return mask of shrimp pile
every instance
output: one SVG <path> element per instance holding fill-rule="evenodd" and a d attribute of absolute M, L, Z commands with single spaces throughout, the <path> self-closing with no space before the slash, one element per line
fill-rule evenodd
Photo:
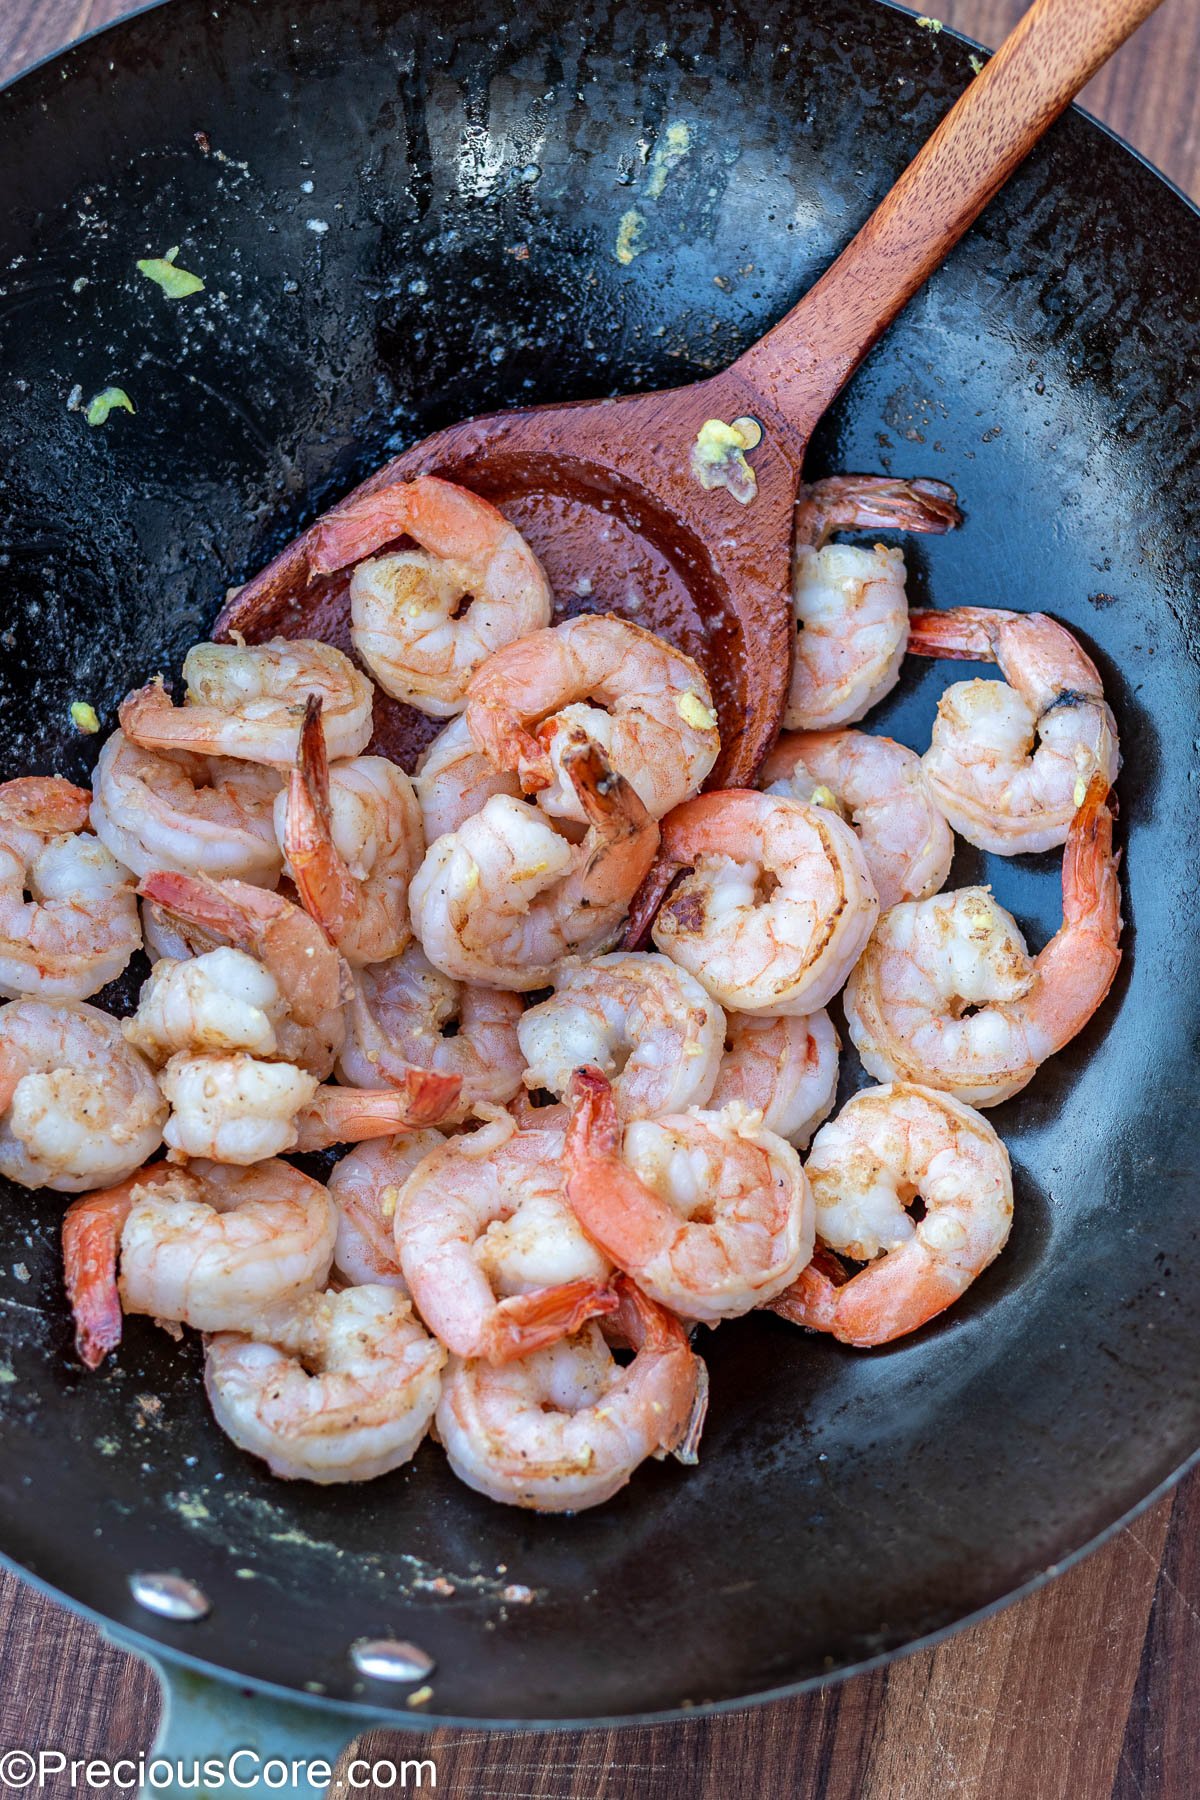
<path fill-rule="evenodd" d="M 617 616 L 554 617 L 548 577 L 517 530 L 486 500 L 436 476 L 379 485 L 326 515 L 307 540 L 310 573 L 348 582 L 353 656 L 317 639 L 195 644 L 184 659 L 180 697 L 147 669 L 98 756 L 91 792 L 54 776 L 18 776 L 0 792 L 0 1175 L 72 1197 L 61 1222 L 64 1270 L 80 1361 L 95 1371 L 154 1324 L 205 1334 L 205 1388 L 218 1426 L 275 1478 L 327 1484 L 383 1478 L 417 1456 L 443 1454 L 459 1479 L 495 1502 L 555 1513 L 603 1504 L 651 1461 L 697 1461 L 709 1387 L 695 1335 L 755 1313 L 759 1332 L 825 1334 L 848 1356 L 919 1333 L 958 1303 L 1004 1249 L 1014 1213 L 1009 1156 L 985 1109 L 1010 1099 L 1095 1018 L 1120 968 L 1121 900 L 1113 826 L 1118 731 L 1093 659 L 1047 615 L 965 607 L 908 614 L 902 549 L 830 542 L 838 531 L 942 533 L 961 522 L 954 494 L 941 483 L 840 475 L 800 493 L 793 570 L 796 653 L 782 735 L 751 788 L 701 792 L 722 747 L 709 675 L 675 644 Z M 1062 928 L 1036 952 L 986 885 L 947 888 L 957 833 L 994 856 L 1062 851 Z M 852 728 L 897 681 L 905 655 L 992 660 L 1003 678 L 948 686 L 927 746 Z M 372 744 L 377 688 L 444 722 L 410 773 Z M 836 1006 L 871 1086 L 835 1106 L 844 1070 Z M 122 1018 L 87 1000 L 127 970 L 141 988 Z"/>

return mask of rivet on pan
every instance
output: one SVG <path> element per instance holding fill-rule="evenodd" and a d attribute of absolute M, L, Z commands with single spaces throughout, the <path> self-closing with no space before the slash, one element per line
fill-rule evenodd
<path fill-rule="evenodd" d="M 763 428 L 760 421 L 749 415 L 737 417 L 732 423 L 733 428 L 741 433 L 745 441 L 744 448 L 748 450 L 755 448 L 761 442 L 763 435 Z"/>
<path fill-rule="evenodd" d="M 432 1673 L 436 1661 L 427 1652 L 407 1641 L 392 1639 L 364 1639 L 356 1641 L 351 1647 L 351 1659 L 360 1673 L 373 1679 L 398 1683 L 407 1683 L 420 1680 Z"/>
<path fill-rule="evenodd" d="M 166 1573 L 135 1573 L 129 1579 L 129 1586 L 136 1601 L 146 1609 L 162 1617 L 177 1621 L 196 1621 L 205 1617 L 211 1610 L 211 1602 L 200 1587 L 184 1577 Z"/>

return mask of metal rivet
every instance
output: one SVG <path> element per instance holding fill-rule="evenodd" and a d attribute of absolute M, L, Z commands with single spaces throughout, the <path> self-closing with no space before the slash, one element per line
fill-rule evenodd
<path fill-rule="evenodd" d="M 351 1659 L 360 1673 L 373 1679 L 398 1683 L 406 1683 L 420 1680 L 432 1673 L 436 1661 L 427 1652 L 407 1641 L 386 1638 L 376 1639 L 363 1638 L 356 1641 L 351 1647 Z"/>
<path fill-rule="evenodd" d="M 166 1573 L 136 1573 L 129 1578 L 129 1586 L 135 1600 L 146 1609 L 162 1617 L 177 1621 L 189 1622 L 203 1619 L 211 1610 L 211 1602 L 199 1586 L 183 1577 Z"/>
<path fill-rule="evenodd" d="M 736 418 L 732 423 L 733 428 L 741 433 L 745 441 L 744 448 L 753 449 L 761 442 L 763 435 L 763 428 L 761 422 L 749 414 Z"/>

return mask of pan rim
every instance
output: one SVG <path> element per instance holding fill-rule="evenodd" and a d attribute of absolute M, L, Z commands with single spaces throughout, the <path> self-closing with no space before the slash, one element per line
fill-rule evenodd
<path fill-rule="evenodd" d="M 443 1727 L 500 1732 L 539 1731 L 555 1733 L 664 1724 L 707 1718 L 774 1703 L 833 1686 L 941 1644 L 956 1633 L 989 1620 L 1009 1606 L 1033 1594 L 1101 1548 L 1166 1495 L 1200 1463 L 1200 1443 L 1178 1465 L 1108 1525 L 1024 1581 L 951 1622 L 903 1644 L 818 1674 L 731 1698 L 637 1712 L 549 1717 L 483 1717 L 472 1714 L 413 1712 L 399 1699 L 370 1702 L 326 1696 L 252 1678 L 152 1635 L 65 1592 L 0 1548 L 0 1566 L 17 1574 L 41 1594 L 57 1602 L 139 1656 L 203 1675 L 216 1683 L 359 1722 L 363 1730 L 384 1720 L 390 1729 L 421 1733 Z M 143 0 L 142 4 L 43 55 L 0 83 L 0 97 L 96 40 L 182 0 Z M 1200 203 L 1116 130 L 1077 103 L 1068 108 L 1140 166 L 1195 218 L 1200 219 Z M 938 35 L 965 49 L 994 53 L 989 47 L 948 25 Z M 914 25 L 917 14 L 898 0 L 871 0 Z"/>

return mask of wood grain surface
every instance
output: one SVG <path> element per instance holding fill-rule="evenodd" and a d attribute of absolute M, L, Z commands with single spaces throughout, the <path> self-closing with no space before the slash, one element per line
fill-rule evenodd
<path fill-rule="evenodd" d="M 482 1800 L 719 1800 L 729 1795 L 844 1800 L 1189 1800 L 1200 1794 L 1200 1476 L 1199 1471 L 1089 1558 L 1028 1599 L 936 1647 L 810 1697 L 678 1725 L 573 1734 L 433 1733 L 404 1739 L 405 1755 L 435 1758 L 439 1793 Z M 0 1747 L 61 1748 L 76 1757 L 134 1755 L 151 1742 L 158 1710 L 157 1685 L 143 1666 L 106 1645 L 95 1631 L 14 1578 L 0 1575 Z M 1200 68 L 1200 7 L 1195 0 L 1169 0 L 1085 93 L 1083 101 L 1196 198 L 1200 196 L 1200 112 L 1195 99 L 1195 71 Z M 122 0 L 0 0 L 0 78 L 130 9 Z M 1023 0 L 941 0 L 935 8 L 947 22 L 994 46 L 1019 17 Z M 387 1738 L 373 1735 L 357 1753 L 386 1752 Z"/>

